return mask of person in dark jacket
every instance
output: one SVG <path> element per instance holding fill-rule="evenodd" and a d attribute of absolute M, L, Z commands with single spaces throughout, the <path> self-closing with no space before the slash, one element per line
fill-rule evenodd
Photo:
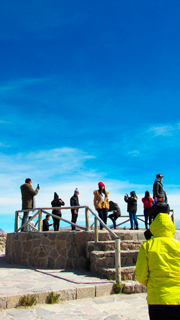
<path fill-rule="evenodd" d="M 164 190 L 162 182 L 163 178 L 164 177 L 160 174 L 157 174 L 156 177 L 155 181 L 153 185 L 153 197 L 155 201 L 155 202 L 162 201 L 166 201 L 167 203 L 167 196 L 165 191 Z"/>
<path fill-rule="evenodd" d="M 74 194 L 70 199 L 70 204 L 72 207 L 76 206 L 80 206 L 79 201 L 79 197 L 78 199 L 79 193 L 79 191 L 77 187 L 74 192 Z M 78 209 L 71 209 L 72 218 L 71 221 L 72 222 L 76 224 L 76 223 L 78 216 Z M 76 230 L 76 227 L 72 225 L 71 224 L 72 230 Z"/>
<path fill-rule="evenodd" d="M 32 187 L 32 182 L 30 178 L 28 178 L 25 180 L 25 184 L 21 185 L 20 190 L 21 188 L 22 200 L 22 209 L 32 209 L 35 207 L 34 204 L 34 196 L 38 193 L 40 188 L 38 183 L 36 190 L 35 191 Z M 29 212 L 24 212 L 23 218 L 22 221 L 22 225 L 25 224 L 28 220 Z M 25 228 L 21 229 L 21 231 L 27 231 L 27 230 L 26 226 Z"/>
<path fill-rule="evenodd" d="M 51 203 L 52 207 L 60 207 L 65 205 L 65 202 L 61 199 L 59 197 L 57 193 L 55 191 L 54 194 L 54 199 Z M 53 217 L 53 221 L 54 231 L 59 231 L 60 221 L 60 220 Z M 53 210 L 52 213 L 53 214 L 60 217 L 62 216 L 61 214 L 61 210 L 59 209 L 57 210 Z"/>
<path fill-rule="evenodd" d="M 135 228 L 136 230 L 140 229 L 138 227 L 138 223 L 136 214 L 137 210 L 137 197 L 135 191 L 133 191 L 130 193 L 130 197 L 128 194 L 125 194 L 124 199 L 126 203 L 127 201 L 127 211 L 129 212 L 130 222 L 131 227 L 130 230 L 133 230 L 133 219 L 134 221 Z"/>
<path fill-rule="evenodd" d="M 50 215 L 46 215 L 46 217 L 43 221 L 43 231 L 49 231 L 49 226 L 52 226 L 54 224 L 49 224 L 49 222 L 48 222 L 50 219 Z"/>
<path fill-rule="evenodd" d="M 116 229 L 116 220 L 119 219 L 117 218 L 121 216 L 121 211 L 117 203 L 113 202 L 114 201 L 109 201 L 109 208 L 108 210 L 109 212 L 113 211 L 113 213 L 108 216 L 112 221 L 113 223 L 114 229 Z"/>

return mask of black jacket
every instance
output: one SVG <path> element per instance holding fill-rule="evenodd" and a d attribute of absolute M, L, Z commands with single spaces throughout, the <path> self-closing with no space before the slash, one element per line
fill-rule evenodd
<path fill-rule="evenodd" d="M 114 213 L 118 213 L 120 217 L 121 215 L 121 211 L 117 203 L 112 202 L 114 201 L 109 201 L 109 210 L 107 211 L 113 211 Z"/>
<path fill-rule="evenodd" d="M 79 198 L 74 194 L 70 199 L 70 205 L 73 206 L 80 206 L 79 202 Z M 76 209 L 76 212 L 78 212 L 78 209 Z M 74 208 L 72 211 L 75 210 Z"/>
<path fill-rule="evenodd" d="M 60 199 L 59 198 L 58 194 L 55 192 L 54 195 L 54 199 L 51 203 L 52 207 L 60 207 L 66 204 Z M 53 214 L 61 216 L 61 211 L 60 209 L 58 210 L 53 210 L 52 213 Z"/>
<path fill-rule="evenodd" d="M 153 197 L 155 200 L 155 197 L 160 198 L 165 198 L 165 201 L 167 201 L 167 198 L 165 190 L 164 192 L 163 184 L 158 180 L 157 179 L 154 183 L 153 188 Z"/>
<path fill-rule="evenodd" d="M 125 196 L 124 199 L 126 203 L 127 201 L 128 206 L 127 204 L 127 211 L 130 212 L 136 213 L 137 211 L 137 198 L 133 197 L 129 197 Z"/>
<path fill-rule="evenodd" d="M 43 231 L 49 231 L 49 223 L 47 219 L 44 219 L 43 222 Z"/>

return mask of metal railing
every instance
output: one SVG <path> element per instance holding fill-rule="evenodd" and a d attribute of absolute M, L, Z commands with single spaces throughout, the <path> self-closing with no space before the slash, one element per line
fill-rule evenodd
<path fill-rule="evenodd" d="M 115 261 L 116 277 L 116 281 L 117 283 L 121 281 L 121 259 L 120 244 L 120 240 L 119 238 L 101 219 L 92 209 L 87 206 L 75 206 L 73 207 L 48 207 L 32 209 L 17 210 L 15 213 L 15 232 L 18 232 L 24 228 L 28 225 L 36 232 L 41 232 L 42 230 L 42 226 L 43 222 L 42 213 L 47 214 L 59 220 L 61 220 L 71 225 L 79 228 L 83 230 L 89 231 L 93 229 L 90 228 L 89 217 L 89 211 L 94 217 L 94 221 L 95 229 L 94 227 L 95 237 L 95 242 L 98 242 L 98 231 L 99 233 L 98 224 L 98 220 L 104 229 L 108 231 L 115 240 Z M 66 210 L 69 209 L 85 209 L 85 227 L 79 225 L 67 220 L 63 218 L 48 212 L 47 210 Z M 22 216 L 19 214 L 24 212 L 28 212 L 31 211 L 33 212 L 36 211 L 34 215 L 25 223 L 20 227 L 19 226 L 19 220 L 22 220 Z M 37 217 L 38 217 L 38 219 L 34 227 L 32 224 L 31 226 L 30 222 Z M 38 223 L 38 228 L 36 228 L 36 227 Z"/>

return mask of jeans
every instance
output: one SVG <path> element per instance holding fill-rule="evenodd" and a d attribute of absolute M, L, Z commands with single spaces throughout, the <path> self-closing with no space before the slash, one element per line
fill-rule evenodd
<path fill-rule="evenodd" d="M 100 217 L 105 224 L 107 224 L 107 219 L 108 209 L 104 208 L 103 209 L 99 209 L 97 210 L 98 212 L 99 217 Z M 100 223 L 100 229 L 101 231 L 103 227 Z"/>
<path fill-rule="evenodd" d="M 150 320 L 176 320 L 179 318 L 180 310 L 180 305 L 150 305 L 148 306 L 149 310 L 149 314 Z"/>
<path fill-rule="evenodd" d="M 137 214 L 133 212 L 129 212 L 130 222 L 131 228 L 133 228 L 133 221 L 134 219 L 134 224 L 137 229 L 138 227 L 138 223 L 136 215 Z"/>
<path fill-rule="evenodd" d="M 60 221 L 60 220 L 53 217 L 53 223 L 54 231 L 59 231 Z M 53 214 L 58 216 L 61 217 L 61 213 L 57 212 L 53 212 Z"/>
<path fill-rule="evenodd" d="M 28 220 L 29 212 L 24 212 L 23 218 L 22 221 L 22 225 L 26 223 Z M 27 227 L 26 225 L 24 229 L 23 227 L 21 230 L 22 232 L 27 231 Z"/>

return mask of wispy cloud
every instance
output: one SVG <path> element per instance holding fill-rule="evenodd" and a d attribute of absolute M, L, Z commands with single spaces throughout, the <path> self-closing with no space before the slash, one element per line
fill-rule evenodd
<path fill-rule="evenodd" d="M 152 134 L 152 137 L 163 136 L 171 136 L 173 135 L 175 131 L 179 129 L 179 125 L 175 124 L 174 126 L 172 125 L 166 125 L 154 126 L 147 130 L 148 133 Z"/>

